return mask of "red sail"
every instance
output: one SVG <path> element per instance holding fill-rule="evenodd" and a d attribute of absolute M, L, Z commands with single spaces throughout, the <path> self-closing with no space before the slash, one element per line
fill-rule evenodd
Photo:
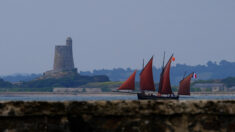
<path fill-rule="evenodd" d="M 148 90 L 155 91 L 154 83 L 153 79 L 152 66 L 153 56 L 148 63 L 144 68 L 140 74 L 140 90 Z"/>
<path fill-rule="evenodd" d="M 178 90 L 178 95 L 190 95 L 190 84 L 191 78 L 192 78 L 194 73 L 192 73 L 186 77 L 182 80 L 180 81 L 179 92 Z"/>
<path fill-rule="evenodd" d="M 171 86 L 170 81 L 170 68 L 172 60 L 173 55 L 172 57 L 171 55 L 171 57 L 163 70 L 161 76 L 159 86 L 159 90 L 157 91 L 161 94 L 172 94 Z"/>
<path fill-rule="evenodd" d="M 136 69 L 133 74 L 117 89 L 120 90 L 134 90 L 135 88 L 135 79 Z"/>

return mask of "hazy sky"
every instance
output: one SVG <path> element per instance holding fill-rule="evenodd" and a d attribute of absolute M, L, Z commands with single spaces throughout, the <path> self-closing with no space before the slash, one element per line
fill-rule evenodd
<path fill-rule="evenodd" d="M 65 45 L 65 39 L 70 35 L 73 40 L 73 47 L 75 65 L 79 71 L 98 69 L 111 69 L 117 67 L 128 68 L 141 68 L 142 64 L 142 59 L 149 60 L 152 55 L 155 55 L 154 61 L 154 65 L 161 66 L 163 53 L 165 50 L 168 58 L 172 52 L 176 58 L 176 63 L 184 63 L 190 65 L 205 64 L 209 60 L 218 62 L 223 59 L 230 61 L 235 61 L 235 0 L 72 0 L 0 0 L 0 58 L 1 62 L 0 75 L 5 75 L 15 73 L 40 73 L 52 69 L 54 54 L 54 45 Z"/>

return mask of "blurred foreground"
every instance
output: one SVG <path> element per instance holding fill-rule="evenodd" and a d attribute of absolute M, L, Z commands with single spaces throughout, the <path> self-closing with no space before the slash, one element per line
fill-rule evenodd
<path fill-rule="evenodd" d="M 137 101 L 76 101 L 54 102 L 24 102 L 20 101 L 14 102 L 0 102 L 0 131 L 11 131 L 38 132 L 45 131 L 68 132 L 86 131 L 93 132 L 132 132 L 170 131 L 177 131 L 181 132 L 188 131 L 192 132 L 195 131 L 235 131 L 235 101 L 192 101 Z"/>

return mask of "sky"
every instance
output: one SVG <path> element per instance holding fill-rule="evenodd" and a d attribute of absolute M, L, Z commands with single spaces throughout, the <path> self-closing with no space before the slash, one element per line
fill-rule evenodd
<path fill-rule="evenodd" d="M 120 67 L 125 68 L 140 69 L 142 66 L 142 59 L 148 60 L 154 55 L 154 66 L 161 67 L 164 50 L 168 58 L 173 52 L 176 59 L 175 63 L 191 65 L 205 64 L 210 60 L 218 63 L 222 60 L 235 61 L 235 0 L 172 0 L 40 0 L 36 1 L 28 0 L 0 0 L 0 58 L 1 62 L 0 75 L 7 75 L 17 73 L 42 73 L 53 68 L 54 50 L 55 45 L 64 45 L 67 37 L 72 37 L 73 41 L 73 49 L 75 66 L 80 71 L 91 71 L 95 69 L 111 69 Z"/>

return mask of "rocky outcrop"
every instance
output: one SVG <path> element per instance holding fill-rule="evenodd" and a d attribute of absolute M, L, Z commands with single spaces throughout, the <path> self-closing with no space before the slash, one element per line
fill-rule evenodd
<path fill-rule="evenodd" d="M 235 101 L 83 101 L 79 102 L 0 102 L 0 131 L 21 131 L 38 132 L 42 131 L 71 132 L 83 131 L 96 132 L 102 131 L 103 132 L 140 132 L 163 131 L 176 131 L 180 132 L 187 131 L 235 131 Z"/>

